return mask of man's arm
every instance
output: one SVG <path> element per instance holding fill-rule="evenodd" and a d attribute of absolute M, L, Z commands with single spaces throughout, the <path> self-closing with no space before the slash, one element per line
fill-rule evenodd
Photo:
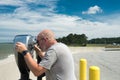
<path fill-rule="evenodd" d="M 27 64 L 27 65 L 31 71 L 32 71 L 35 76 L 38 76 L 44 73 L 46 70 L 45 68 L 36 63 L 35 59 L 34 61 L 33 59 L 29 53 L 29 51 L 24 57 Z"/>
<path fill-rule="evenodd" d="M 31 71 L 32 71 L 35 76 L 39 76 L 40 75 L 46 71 L 46 69 L 38 64 L 37 63 L 34 59 L 33 61 L 33 59 L 29 52 L 27 51 L 26 53 L 27 47 L 25 46 L 26 45 L 20 42 L 17 42 L 16 45 L 16 49 L 19 53 L 20 54 L 21 53 L 22 54 L 25 50 L 25 54 L 23 55 L 26 63 L 27 63 L 27 65 Z"/>

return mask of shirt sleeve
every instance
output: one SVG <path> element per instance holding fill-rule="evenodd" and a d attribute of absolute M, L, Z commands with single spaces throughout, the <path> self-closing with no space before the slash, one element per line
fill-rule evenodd
<path fill-rule="evenodd" d="M 41 62 L 40 63 L 41 66 L 49 70 L 51 69 L 52 65 L 56 62 L 57 58 L 55 50 L 51 49 L 46 52 L 44 57 L 43 57 Z"/>

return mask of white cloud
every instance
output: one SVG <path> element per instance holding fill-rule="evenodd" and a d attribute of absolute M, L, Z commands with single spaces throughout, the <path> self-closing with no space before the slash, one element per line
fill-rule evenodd
<path fill-rule="evenodd" d="M 58 0 L 0 0 L 0 4 L 5 5 L 19 5 L 27 3 L 31 3 L 40 4 L 48 6 L 52 5 L 51 6 L 55 4 Z"/>
<path fill-rule="evenodd" d="M 19 0 L 0 0 L 0 5 L 6 5 L 17 6 L 21 6 L 25 3 L 23 1 Z"/>
<path fill-rule="evenodd" d="M 3 5 L 4 6 L 4 5 L 9 5 L 9 6 L 19 6 L 18 10 L 15 10 L 15 11 L 19 11 L 19 8 L 21 9 L 21 8 L 25 8 L 27 9 L 30 10 L 30 9 L 32 10 L 31 8 L 35 7 L 35 9 L 33 11 L 39 11 L 39 12 L 47 13 L 47 12 L 54 12 L 54 9 L 56 8 L 56 4 L 58 0 L 0 0 L 0 5 Z M 39 7 L 41 5 L 41 6 L 45 6 L 41 8 L 41 7 Z M 38 6 L 37 6 L 38 5 Z M 37 7 L 37 8 L 36 8 Z M 36 10 L 35 10 L 36 9 Z"/>
<path fill-rule="evenodd" d="M 99 21 L 94 22 L 87 20 L 77 16 L 71 16 L 59 14 L 52 13 L 55 11 L 52 12 L 54 6 L 55 8 L 55 4 L 54 1 L 56 0 L 48 0 L 48 2 L 46 2 L 46 0 L 43 1 L 41 1 L 42 3 L 40 4 L 45 4 L 45 5 L 50 6 L 50 4 L 48 5 L 46 4 L 48 3 L 51 1 L 52 1 L 51 4 L 53 7 L 44 8 L 36 10 L 37 11 L 30 10 L 28 6 L 26 6 L 23 2 L 22 6 L 16 9 L 13 14 L 1 14 L 0 17 L 0 41 L 4 41 L 10 39 L 8 40 L 13 40 L 14 36 L 18 34 L 30 34 L 35 36 L 36 35 L 42 30 L 47 28 L 52 30 L 55 32 L 56 36 L 56 37 L 60 37 L 68 35 L 70 33 L 83 34 L 83 33 L 87 35 L 89 39 L 93 38 L 102 37 L 112 37 L 119 36 L 120 32 L 120 26 L 119 28 L 120 22 L 119 24 L 120 18 L 120 17 L 115 18 L 116 16 L 120 16 L 120 14 L 110 16 L 106 17 L 97 17 L 103 21 L 101 22 L 97 22 Z M 90 13 L 92 14 L 100 11 L 101 9 L 97 6 L 93 6 L 95 7 L 91 7 L 88 12 L 90 15 Z M 29 2 L 36 3 L 35 1 L 33 2 L 29 0 Z M 9 4 L 10 4 L 12 5 L 13 4 L 9 2 Z M 20 2 L 16 3 L 16 5 Z M 4 0 L 1 1 L 4 2 Z M 10 1 L 15 1 L 13 0 L 12 0 Z M 24 0 L 20 0 L 22 1 Z M 8 4 L 7 2 L 6 4 Z"/>
<path fill-rule="evenodd" d="M 60 37 L 68 35 L 70 33 L 74 33 L 81 34 L 83 33 L 87 35 L 89 39 L 93 38 L 102 37 L 112 37 L 119 36 L 120 32 L 119 33 L 120 29 L 119 24 L 115 24 L 110 21 L 107 21 L 112 17 L 108 16 L 110 17 L 103 20 L 106 20 L 102 22 L 94 22 L 80 18 L 80 17 L 75 16 L 59 15 L 55 14 L 51 16 L 47 16 L 39 15 L 37 13 L 33 15 L 30 15 L 33 13 L 31 13 L 28 18 L 28 21 L 25 20 L 25 21 L 18 18 L 17 17 L 13 18 L 6 17 L 6 20 L 5 18 L 0 20 L 0 26 L 3 26 L 4 29 L 12 30 L 14 31 L 9 33 L 13 35 L 20 34 L 28 34 L 37 35 L 41 30 L 46 28 L 51 29 L 54 31 L 55 31 L 57 37 Z M 120 18 L 116 19 L 111 19 L 115 22 L 120 20 Z M 7 34 L 9 32 L 4 32 L 5 33 Z M 0 33 L 1 35 L 3 32 L 1 32 Z M 37 17 L 34 16 L 39 16 Z M 31 22 L 33 23 L 30 23 Z"/>
<path fill-rule="evenodd" d="M 90 7 L 87 11 L 83 11 L 82 14 L 91 14 L 102 13 L 103 11 L 99 6 L 95 5 L 96 6 Z"/>

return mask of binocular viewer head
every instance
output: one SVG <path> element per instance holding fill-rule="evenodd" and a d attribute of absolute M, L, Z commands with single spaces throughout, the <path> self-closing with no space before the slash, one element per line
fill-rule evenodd
<path fill-rule="evenodd" d="M 21 42 L 25 44 L 29 51 L 31 52 L 34 46 L 37 42 L 34 36 L 30 35 L 16 35 L 14 39 L 14 44 L 18 43 L 16 42 Z"/>

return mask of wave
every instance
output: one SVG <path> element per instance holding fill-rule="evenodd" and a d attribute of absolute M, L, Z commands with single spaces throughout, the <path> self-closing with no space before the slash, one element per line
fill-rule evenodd
<path fill-rule="evenodd" d="M 0 65 L 6 64 L 11 62 L 15 61 L 15 59 L 14 54 L 11 54 L 5 58 L 1 59 L 0 61 Z"/>

